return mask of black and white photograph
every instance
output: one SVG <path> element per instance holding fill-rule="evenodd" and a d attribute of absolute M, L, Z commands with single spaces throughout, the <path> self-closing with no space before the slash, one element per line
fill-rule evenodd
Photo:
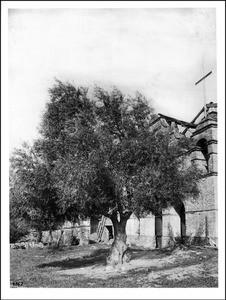
<path fill-rule="evenodd" d="M 2 162 L 2 187 L 2 236 L 4 249 L 2 273 L 3 299 L 224 299 L 224 260 L 225 240 L 224 225 L 225 221 L 224 174 L 224 106 L 225 98 L 224 49 L 225 29 L 224 1 L 178 1 L 160 2 L 116 1 L 68 1 L 46 1 L 3 1 L 2 21 L 4 26 L 3 54 L 4 66 L 2 108 Z"/>

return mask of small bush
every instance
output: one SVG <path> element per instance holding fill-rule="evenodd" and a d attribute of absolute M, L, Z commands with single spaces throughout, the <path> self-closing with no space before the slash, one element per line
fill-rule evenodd
<path fill-rule="evenodd" d="M 20 240 L 20 239 L 28 234 L 30 229 L 29 227 L 24 220 L 17 218 L 19 219 L 11 219 L 10 222 L 10 243 L 15 243 Z"/>

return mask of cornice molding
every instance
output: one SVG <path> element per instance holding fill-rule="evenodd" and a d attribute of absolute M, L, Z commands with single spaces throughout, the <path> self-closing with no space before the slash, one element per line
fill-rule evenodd
<path fill-rule="evenodd" d="M 199 129 L 192 134 L 191 137 L 192 139 L 195 135 L 196 136 L 201 133 L 211 128 L 217 128 L 217 124 L 208 124 L 208 125 Z"/>

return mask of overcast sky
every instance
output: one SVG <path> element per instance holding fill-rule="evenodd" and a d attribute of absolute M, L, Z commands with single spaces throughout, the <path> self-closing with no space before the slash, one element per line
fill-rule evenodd
<path fill-rule="evenodd" d="M 203 84 L 195 86 L 195 82 L 203 76 L 202 66 L 204 65 L 204 73 L 213 72 L 206 80 L 206 102 L 217 102 L 216 87 L 216 17 L 214 8 L 191 9 L 187 8 L 179 9 L 174 8 L 166 9 L 127 9 L 9 9 L 9 75 L 10 151 L 14 147 L 19 147 L 23 141 L 30 141 L 37 137 L 37 127 L 48 100 L 47 89 L 53 85 L 55 77 L 63 81 L 68 80 L 77 85 L 83 85 L 92 88 L 95 83 L 107 89 L 115 85 L 127 94 L 132 94 L 136 91 L 143 93 L 148 99 L 152 99 L 157 112 L 158 112 L 190 122 L 202 107 L 204 102 Z"/>

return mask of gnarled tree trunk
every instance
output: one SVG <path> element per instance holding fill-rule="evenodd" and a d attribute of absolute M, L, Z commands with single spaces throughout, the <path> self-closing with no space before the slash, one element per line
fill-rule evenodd
<path fill-rule="evenodd" d="M 63 228 L 61 226 L 60 233 L 56 246 L 58 247 L 56 248 L 59 248 L 62 241 L 63 236 L 64 232 Z"/>
<path fill-rule="evenodd" d="M 52 229 L 50 225 L 49 230 L 49 237 L 48 246 L 52 245 L 53 241 Z"/>
<path fill-rule="evenodd" d="M 38 238 L 37 242 L 39 243 L 42 242 L 42 230 L 39 230 L 38 233 Z"/>
<path fill-rule="evenodd" d="M 117 265 L 122 266 L 122 264 L 130 259 L 130 255 L 126 252 L 127 248 L 128 248 L 126 244 L 126 223 L 129 218 L 128 214 L 127 216 L 121 216 L 120 221 L 117 219 L 117 213 L 114 213 L 111 217 L 114 229 L 114 241 L 112 245 L 109 257 L 107 259 L 107 264 L 112 265 L 110 266 L 115 266 Z"/>

